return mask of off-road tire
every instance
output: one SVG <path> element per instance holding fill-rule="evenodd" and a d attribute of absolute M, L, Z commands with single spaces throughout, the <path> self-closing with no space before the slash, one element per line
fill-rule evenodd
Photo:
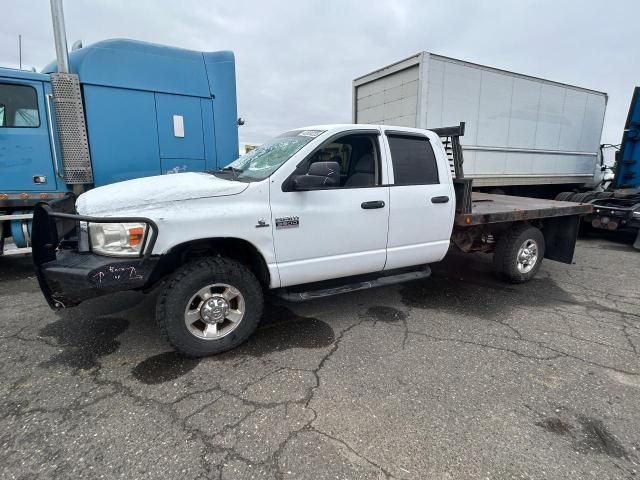
<path fill-rule="evenodd" d="M 178 269 L 167 283 L 159 297 L 156 308 L 156 320 L 159 326 L 161 335 L 175 350 L 189 357 L 199 357 L 217 354 L 233 349 L 244 342 L 256 329 L 261 318 L 263 309 L 263 292 L 260 284 L 253 273 L 243 263 L 223 257 L 207 257 L 186 264 Z M 186 327 L 184 318 L 187 301 L 201 288 L 213 283 L 225 283 L 233 286 L 240 291 L 245 300 L 245 313 L 238 326 L 226 336 L 213 340 L 206 340 L 195 337 Z"/>
<path fill-rule="evenodd" d="M 493 265 L 495 273 L 502 279 L 510 283 L 518 284 L 527 282 L 537 274 L 543 259 L 545 248 L 544 236 L 538 228 L 527 224 L 521 224 L 513 227 L 505 232 L 499 237 L 493 257 Z M 517 267 L 518 261 L 518 253 L 521 246 L 529 239 L 537 242 L 538 254 L 537 261 L 531 270 L 526 273 L 520 272 Z"/>

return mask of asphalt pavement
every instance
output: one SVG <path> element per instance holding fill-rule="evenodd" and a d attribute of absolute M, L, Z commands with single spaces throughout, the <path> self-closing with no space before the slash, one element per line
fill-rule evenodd
<path fill-rule="evenodd" d="M 245 345 L 222 355 L 198 360 L 181 358 L 161 342 L 153 317 L 156 296 L 131 293 L 99 298 L 58 314 L 51 311 L 40 293 L 28 257 L 0 258 L 0 479 L 90 478 L 357 479 L 556 478 L 634 479 L 640 476 L 640 254 L 628 244 L 590 237 L 579 241 L 574 266 L 545 261 L 537 278 L 525 285 L 505 285 L 490 274 L 490 255 L 453 255 L 427 280 L 295 304 L 269 302 L 261 328 Z"/>

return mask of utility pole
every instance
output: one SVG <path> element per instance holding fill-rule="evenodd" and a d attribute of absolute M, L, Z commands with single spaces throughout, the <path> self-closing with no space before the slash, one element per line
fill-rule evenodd
<path fill-rule="evenodd" d="M 21 35 L 20 33 L 18 37 L 19 43 L 19 65 L 20 71 L 22 68 L 22 46 Z"/>

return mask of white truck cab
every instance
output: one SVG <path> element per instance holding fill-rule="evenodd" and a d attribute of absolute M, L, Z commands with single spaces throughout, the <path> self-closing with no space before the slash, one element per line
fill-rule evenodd
<path fill-rule="evenodd" d="M 448 251 L 455 210 L 453 186 L 448 161 L 438 136 L 428 131 L 398 127 L 391 130 L 369 125 L 335 125 L 309 127 L 284 133 L 234 162 L 226 170 L 212 173 L 187 173 L 137 179 L 95 189 L 79 196 L 76 209 L 80 215 L 123 216 L 144 216 L 154 220 L 158 227 L 158 236 L 152 254 L 165 255 L 178 245 L 209 237 L 238 238 L 250 243 L 263 257 L 268 268 L 271 288 L 275 288 L 440 261 Z M 322 181 L 316 185 L 295 186 L 293 180 L 300 173 Z M 431 198 L 448 197 L 445 203 L 432 203 Z"/>
<path fill-rule="evenodd" d="M 184 173 L 132 180 L 97 188 L 81 195 L 73 209 L 73 198 L 55 205 L 40 205 L 34 220 L 34 257 L 42 290 L 53 309 L 73 306 L 90 297 L 126 289 L 149 289 L 164 282 L 156 312 L 162 333 L 176 349 L 188 355 L 198 356 L 221 352 L 239 345 L 255 330 L 261 316 L 264 288 L 300 299 L 429 276 L 428 264 L 442 260 L 456 236 L 452 235 L 456 218 L 456 193 L 450 160 L 438 134 L 422 129 L 358 124 L 313 126 L 285 132 L 218 171 L 206 173 Z M 519 228 L 525 240 L 514 261 L 515 281 L 525 281 L 535 274 L 544 255 L 544 235 L 535 227 Z M 463 221 L 474 226 L 470 215 Z"/>

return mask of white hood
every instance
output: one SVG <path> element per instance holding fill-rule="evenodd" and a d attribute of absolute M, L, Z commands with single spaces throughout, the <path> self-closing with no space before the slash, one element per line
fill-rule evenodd
<path fill-rule="evenodd" d="M 125 181 L 104 186 L 93 189 L 79 196 L 76 203 L 76 208 L 79 214 L 91 216 L 102 215 L 113 216 L 124 210 L 128 211 L 156 207 L 161 203 L 239 194 L 248 187 L 248 183 L 227 180 L 219 178 L 213 175 L 204 173 L 187 172 L 182 173 L 148 177 Z"/>

